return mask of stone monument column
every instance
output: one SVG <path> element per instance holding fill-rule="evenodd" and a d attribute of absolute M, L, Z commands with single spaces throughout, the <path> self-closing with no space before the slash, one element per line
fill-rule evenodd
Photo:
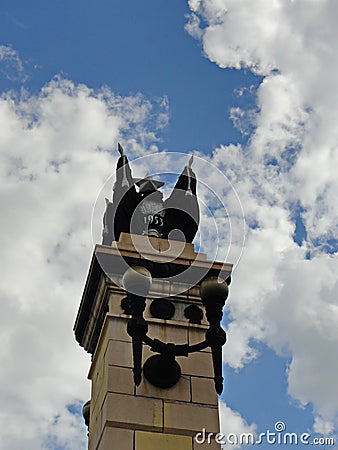
<path fill-rule="evenodd" d="M 134 359 L 132 339 L 126 329 L 132 316 L 131 303 L 122 282 L 124 271 L 121 259 L 129 266 L 149 266 L 148 261 L 152 261 L 153 266 L 172 272 L 193 266 L 206 273 L 205 278 L 217 277 L 221 270 L 231 276 L 232 264 L 208 261 L 205 254 L 196 253 L 192 243 L 178 243 L 183 246 L 178 258 L 172 258 L 170 246 L 176 243 L 161 238 L 121 233 L 119 241 L 113 242 L 111 246 L 97 245 L 94 252 L 74 329 L 76 339 L 83 348 L 93 356 L 88 376 L 91 381 L 91 395 L 89 413 L 88 450 L 178 450 L 221 449 L 215 442 L 200 444 L 193 438 L 204 429 L 206 434 L 219 432 L 218 398 L 215 388 L 215 364 L 220 352 L 212 354 L 210 345 L 199 351 L 193 351 L 186 356 L 175 356 L 181 372 L 177 382 L 171 387 L 158 387 L 162 380 L 166 380 L 168 374 L 161 372 L 154 375 L 160 381 L 154 385 L 148 378 L 152 378 L 152 366 L 146 363 L 149 357 L 157 353 L 143 342 L 141 383 L 136 387 L 133 376 Z M 191 347 L 205 340 L 207 331 L 216 323 L 210 304 L 208 318 L 200 293 L 200 286 L 168 281 L 164 278 L 153 276 L 150 290 L 146 296 L 143 316 L 148 326 L 147 335 L 162 342 Z M 217 345 L 214 335 L 210 332 L 208 344 Z"/>

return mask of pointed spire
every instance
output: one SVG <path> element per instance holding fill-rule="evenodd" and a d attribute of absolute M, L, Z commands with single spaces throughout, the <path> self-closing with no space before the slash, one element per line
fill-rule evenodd
<path fill-rule="evenodd" d="M 192 169 L 191 168 L 193 162 L 193 158 L 194 160 L 193 154 L 192 154 L 188 162 L 188 168 Z"/>
<path fill-rule="evenodd" d="M 121 156 L 124 156 L 124 150 L 120 143 L 118 143 L 118 150 Z"/>

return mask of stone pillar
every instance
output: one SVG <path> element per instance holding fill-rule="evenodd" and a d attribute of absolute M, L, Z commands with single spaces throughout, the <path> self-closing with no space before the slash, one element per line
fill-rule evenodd
<path fill-rule="evenodd" d="M 182 373 L 180 380 L 175 386 L 167 389 L 158 388 L 149 383 L 143 375 L 140 386 L 134 386 L 132 369 L 133 365 L 131 339 L 127 332 L 127 324 L 129 317 L 121 307 L 121 301 L 126 295 L 120 283 L 122 273 L 107 273 L 106 267 L 102 268 L 102 254 L 105 259 L 118 253 L 134 260 L 140 257 L 140 246 L 144 242 L 149 242 L 149 237 L 135 236 L 132 243 L 129 235 L 123 235 L 119 242 L 111 247 L 101 246 L 96 247 L 74 329 L 77 340 L 86 350 L 92 353 L 92 361 L 88 377 L 92 383 L 89 432 L 89 450 L 195 450 L 207 448 L 212 450 L 221 448 L 213 440 L 211 444 L 197 444 L 193 437 L 204 429 L 215 434 L 219 432 L 218 398 L 214 388 L 213 375 L 213 368 L 210 348 L 188 356 L 175 358 L 181 367 Z M 182 291 L 182 287 L 162 280 L 154 282 L 148 296 L 144 315 L 149 327 L 148 335 L 167 343 L 186 344 L 192 345 L 204 340 L 208 326 L 204 315 L 200 324 L 190 323 L 184 313 L 185 308 L 190 305 L 202 307 L 198 286 Z M 169 321 L 153 317 L 149 309 L 152 299 L 160 296 L 169 298 L 175 307 L 175 313 Z M 186 244 L 179 259 L 188 265 L 197 260 L 202 267 L 206 263 L 205 254 L 195 254 L 193 244 Z M 149 356 L 154 354 L 147 345 L 143 345 L 143 364 Z M 168 241 L 152 238 L 154 246 L 168 246 Z M 222 263 L 212 263 L 212 270 L 219 270 Z M 230 274 L 232 267 L 229 263 L 228 268 Z"/>

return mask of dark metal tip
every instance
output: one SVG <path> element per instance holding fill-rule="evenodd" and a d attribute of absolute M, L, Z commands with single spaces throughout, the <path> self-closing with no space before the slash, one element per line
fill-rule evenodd
<path fill-rule="evenodd" d="M 218 395 L 221 395 L 223 391 L 223 379 L 221 380 L 215 380 L 215 389 Z"/>
<path fill-rule="evenodd" d="M 138 371 L 134 371 L 134 383 L 137 387 L 138 386 L 141 384 L 142 378 L 142 370 L 136 370 Z"/>

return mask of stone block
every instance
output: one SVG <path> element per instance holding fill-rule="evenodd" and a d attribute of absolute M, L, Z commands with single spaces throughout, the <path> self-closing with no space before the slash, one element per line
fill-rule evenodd
<path fill-rule="evenodd" d="M 121 301 L 125 296 L 126 298 L 126 292 L 122 291 L 122 290 L 118 292 L 115 290 L 114 291 L 110 291 L 109 295 L 109 299 L 108 303 L 109 307 L 109 314 L 117 316 L 119 316 L 124 313 L 124 311 L 121 307 Z"/>
<path fill-rule="evenodd" d="M 122 341 L 131 342 L 131 337 L 127 334 L 127 329 L 128 317 L 118 317 L 109 314 L 106 318 L 108 322 L 107 326 L 107 330 L 105 336 L 106 339 L 112 339 Z"/>
<path fill-rule="evenodd" d="M 154 279 L 153 280 L 149 293 L 149 297 L 152 298 L 152 297 L 157 298 L 168 297 L 170 294 L 170 283 L 169 281 Z"/>
<path fill-rule="evenodd" d="M 96 418 L 100 413 L 105 396 L 107 391 L 108 375 L 108 365 L 103 365 L 97 378 L 92 380 L 92 384 L 91 407 L 91 420 L 93 424 Z"/>
<path fill-rule="evenodd" d="M 197 405 L 192 403 L 174 402 L 164 401 L 164 432 L 169 433 L 173 433 L 193 436 L 204 429 L 210 432 L 219 433 L 219 420 L 218 409 L 217 407 Z"/>
<path fill-rule="evenodd" d="M 133 373 L 132 372 L 132 353 L 131 344 L 127 342 L 115 341 L 111 341 L 105 342 L 107 349 L 104 357 L 100 354 L 96 360 L 95 369 L 91 370 L 92 387 L 91 402 L 91 423 L 94 427 L 100 417 L 102 406 L 108 391 L 130 394 L 134 393 Z"/>
<path fill-rule="evenodd" d="M 109 427 L 106 427 L 103 432 L 101 439 L 97 448 L 97 450 L 133 450 L 134 432 L 133 430 Z"/>
<path fill-rule="evenodd" d="M 159 253 L 160 246 L 158 238 L 133 234 L 121 233 L 119 241 L 117 246 L 121 250 L 127 250 L 132 252 L 141 253 L 155 254 Z"/>
<path fill-rule="evenodd" d="M 188 296 L 188 291 L 189 287 L 190 286 L 185 283 L 175 282 L 171 284 L 170 291 L 170 295 L 173 296 L 177 297 L 184 300 L 187 300 Z"/>
<path fill-rule="evenodd" d="M 218 405 L 218 396 L 215 390 L 214 384 L 214 380 L 211 378 L 191 377 L 192 401 L 192 402 L 213 405 Z"/>
<path fill-rule="evenodd" d="M 157 323 L 148 321 L 149 329 L 148 335 L 152 338 L 160 339 L 163 342 L 167 343 L 184 344 L 188 343 L 188 334 L 186 326 L 183 326 L 180 324 L 175 325 L 169 324 L 166 321 L 158 319 L 161 322 Z"/>
<path fill-rule="evenodd" d="M 198 343 L 203 342 L 205 339 L 205 334 L 208 328 L 207 326 L 203 325 L 189 324 L 188 333 L 189 346 L 190 345 L 194 345 Z M 202 351 L 212 352 L 211 351 L 210 347 L 207 347 L 207 348 Z"/>
<path fill-rule="evenodd" d="M 109 339 L 107 349 L 105 355 L 105 363 L 111 365 L 126 367 L 133 367 L 132 350 L 132 345 L 130 342 L 126 342 L 110 340 Z"/>
<path fill-rule="evenodd" d="M 200 290 L 199 286 L 194 286 L 189 289 L 188 294 L 189 299 L 193 301 L 197 301 L 198 303 L 202 304 L 202 301 L 200 295 Z"/>
<path fill-rule="evenodd" d="M 179 321 L 180 322 L 186 326 L 188 326 L 189 322 L 187 318 L 184 315 L 184 309 L 190 304 L 181 300 L 173 299 L 170 300 L 174 303 L 175 309 L 175 314 L 173 318 L 175 321 Z"/>
<path fill-rule="evenodd" d="M 143 375 L 141 385 L 136 388 L 136 395 L 155 398 L 164 399 L 183 401 L 188 402 L 191 400 L 190 377 L 182 376 L 176 385 L 170 388 L 164 389 L 159 388 L 154 386 L 146 380 Z"/>
<path fill-rule="evenodd" d="M 187 436 L 181 436 L 169 434 L 161 433 L 154 433 L 150 432 L 136 431 L 135 434 L 135 450 L 192 450 L 192 438 Z"/>
<path fill-rule="evenodd" d="M 163 427 L 163 404 L 162 400 L 123 394 L 108 393 L 105 399 L 102 410 L 102 425 L 105 426 L 120 427 L 139 430 L 162 431 Z"/>
<path fill-rule="evenodd" d="M 167 258 L 174 261 L 178 258 L 190 260 L 195 258 L 194 245 L 191 243 L 186 243 L 179 241 L 160 239 L 160 253 Z"/>
<path fill-rule="evenodd" d="M 213 366 L 211 353 L 207 352 L 195 352 L 197 353 L 192 353 L 187 357 L 182 357 L 180 356 L 176 358 L 177 361 L 180 365 L 182 370 L 182 374 L 189 375 L 206 377 L 210 377 L 210 378 L 214 376 L 213 371 Z"/>
<path fill-rule="evenodd" d="M 130 367 L 122 367 L 110 365 L 108 367 L 108 373 L 107 388 L 108 392 L 117 393 L 123 393 L 133 395 L 134 393 L 134 388 L 133 373 Z"/>
<path fill-rule="evenodd" d="M 175 305 L 176 311 L 174 318 L 175 320 L 183 322 L 187 327 L 198 327 L 202 325 L 197 324 L 193 324 L 189 322 L 189 319 L 185 317 L 184 310 L 189 306 L 193 304 L 199 306 L 202 310 L 204 315 L 203 316 L 201 323 L 204 327 L 207 326 L 208 328 L 208 323 L 205 316 L 205 311 L 202 305 L 197 305 L 196 302 L 183 301 L 188 299 L 174 299 L 173 301 Z"/>
<path fill-rule="evenodd" d="M 97 415 L 96 412 L 93 416 L 91 409 L 90 421 L 90 425 L 88 441 L 88 449 L 91 450 L 96 450 L 97 448 L 98 443 L 100 439 L 102 431 L 102 411 L 100 410 Z"/>

